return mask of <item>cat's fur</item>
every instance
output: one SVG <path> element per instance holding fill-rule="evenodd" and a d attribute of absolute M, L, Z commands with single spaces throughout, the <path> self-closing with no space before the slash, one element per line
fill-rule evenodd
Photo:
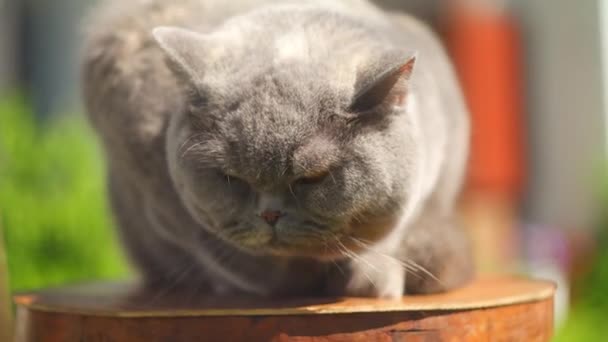
<path fill-rule="evenodd" d="M 111 203 L 128 253 L 151 286 L 198 291 L 243 292 L 261 295 L 298 294 L 337 294 L 396 297 L 404 293 L 435 292 L 458 286 L 472 275 L 470 251 L 453 213 L 464 171 L 468 146 L 468 117 L 449 62 L 437 39 L 423 26 L 406 15 L 388 15 L 365 1 L 181 0 L 111 1 L 95 12 L 84 52 L 83 87 L 91 121 L 103 140 L 108 162 Z M 259 216 L 266 208 L 282 213 L 274 229 Z"/>

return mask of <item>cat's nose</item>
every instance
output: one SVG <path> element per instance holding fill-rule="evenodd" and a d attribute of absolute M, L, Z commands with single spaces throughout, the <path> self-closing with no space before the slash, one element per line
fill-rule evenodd
<path fill-rule="evenodd" d="M 279 218 L 284 215 L 279 211 L 275 210 L 265 210 L 260 213 L 260 217 L 269 224 L 273 226 L 275 225 Z"/>

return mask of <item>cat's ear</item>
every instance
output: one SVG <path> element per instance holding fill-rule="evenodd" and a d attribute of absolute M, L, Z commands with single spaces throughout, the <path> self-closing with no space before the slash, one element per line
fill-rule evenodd
<path fill-rule="evenodd" d="M 356 94 L 349 108 L 349 112 L 360 114 L 379 111 L 387 112 L 392 108 L 399 106 L 404 106 L 408 91 L 408 82 L 416 65 L 417 53 L 405 58 L 398 58 L 396 62 L 389 63 L 389 66 L 371 76 L 367 76 L 368 79 L 367 84 L 362 85 Z"/>
<path fill-rule="evenodd" d="M 205 53 L 208 42 L 206 36 L 189 30 L 175 27 L 157 27 L 151 33 L 159 45 L 168 57 L 171 69 L 180 77 L 184 77 L 195 85 L 201 84 L 205 67 Z"/>

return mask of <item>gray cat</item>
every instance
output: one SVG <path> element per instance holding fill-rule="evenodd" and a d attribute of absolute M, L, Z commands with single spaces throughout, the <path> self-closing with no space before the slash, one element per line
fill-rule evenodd
<path fill-rule="evenodd" d="M 385 13 L 366 1 L 178 0 L 109 1 L 95 12 L 84 52 L 83 88 L 90 119 L 103 141 L 108 162 L 111 203 L 127 252 L 149 286 L 167 290 L 264 295 L 347 295 L 395 298 L 407 293 L 441 292 L 463 284 L 472 276 L 471 252 L 455 218 L 455 202 L 463 177 L 468 151 L 468 117 L 450 65 L 437 39 L 427 29 L 409 16 Z"/>

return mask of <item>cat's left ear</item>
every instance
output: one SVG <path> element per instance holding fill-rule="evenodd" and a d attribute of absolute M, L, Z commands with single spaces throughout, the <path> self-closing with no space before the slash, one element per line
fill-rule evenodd
<path fill-rule="evenodd" d="M 391 63 L 383 70 L 368 78 L 372 80 L 370 80 L 358 90 L 349 108 L 349 112 L 361 115 L 372 112 L 390 112 L 394 107 L 403 106 L 405 103 L 408 91 L 408 84 L 414 69 L 418 55 L 415 53 L 405 58 L 399 58 Z"/>
<path fill-rule="evenodd" d="M 176 73 L 178 77 L 183 77 L 187 81 L 192 82 L 193 85 L 200 85 L 204 76 L 206 51 L 209 45 L 206 36 L 189 30 L 175 27 L 157 27 L 152 32 L 152 34 L 159 45 L 169 58 L 170 68 Z"/>

